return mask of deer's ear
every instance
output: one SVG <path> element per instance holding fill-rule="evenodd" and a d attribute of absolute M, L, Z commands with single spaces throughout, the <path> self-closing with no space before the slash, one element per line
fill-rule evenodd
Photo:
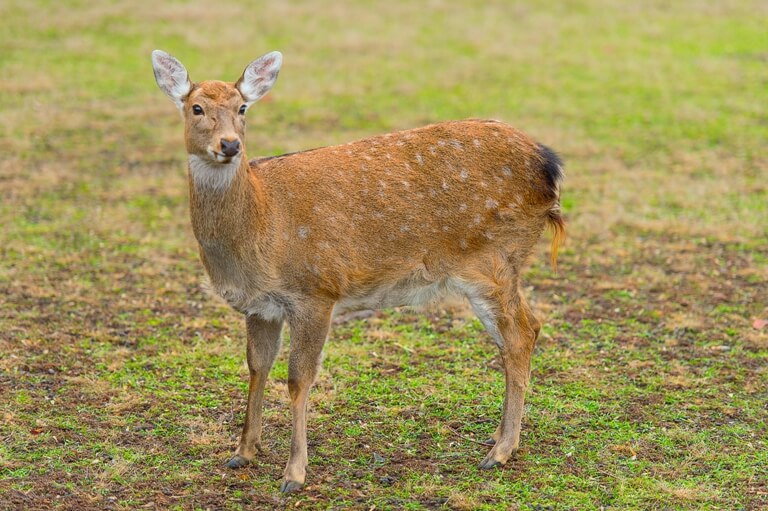
<path fill-rule="evenodd" d="M 282 53 L 273 51 L 255 60 L 248 65 L 236 85 L 248 105 L 252 104 L 266 94 L 272 88 L 276 81 L 282 62 Z"/>
<path fill-rule="evenodd" d="M 154 73 L 156 81 L 161 90 L 172 99 L 179 109 L 183 109 L 183 101 L 189 93 L 191 89 L 191 84 L 185 67 L 176 59 L 167 53 L 160 50 L 156 50 L 152 52 L 152 60 Z"/>

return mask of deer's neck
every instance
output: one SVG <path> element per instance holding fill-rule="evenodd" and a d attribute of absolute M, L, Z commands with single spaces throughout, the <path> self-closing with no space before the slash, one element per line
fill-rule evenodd
<path fill-rule="evenodd" d="M 212 163 L 193 155 L 189 156 L 190 208 L 193 230 L 198 241 L 204 250 L 209 245 L 237 250 L 239 246 L 257 244 L 263 236 L 268 218 L 268 208 L 261 184 L 257 177 L 249 172 L 247 157 L 243 152 L 239 159 L 229 164 Z"/>

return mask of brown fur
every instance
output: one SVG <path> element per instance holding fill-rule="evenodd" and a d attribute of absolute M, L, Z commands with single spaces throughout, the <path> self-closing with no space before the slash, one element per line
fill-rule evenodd
<path fill-rule="evenodd" d="M 560 177 L 557 156 L 547 157 L 538 144 L 519 131 L 501 122 L 481 120 L 447 122 L 324 148 L 248 162 L 244 153 L 230 164 L 217 162 L 212 155 L 221 150 L 220 139 L 244 141 L 245 121 L 237 112 L 244 100 L 238 89 L 238 84 L 219 82 L 194 83 L 183 101 L 187 150 L 190 154 L 190 201 L 192 225 L 212 288 L 246 316 L 251 379 L 245 425 L 238 450 L 228 466 L 239 467 L 250 461 L 260 443 L 262 397 L 267 375 L 277 353 L 283 320 L 291 326 L 291 347 L 288 382 L 293 420 L 291 452 L 285 471 L 282 491 L 292 491 L 304 483 L 307 459 L 306 430 L 306 398 L 314 380 L 334 309 L 401 305 L 430 300 L 448 291 L 465 294 L 500 348 L 507 382 L 502 421 L 492 437 L 496 444 L 480 466 L 486 468 L 505 463 L 518 445 L 525 390 L 529 380 L 530 359 L 540 326 L 521 293 L 519 281 L 523 266 L 547 225 L 554 229 L 552 260 L 555 265 L 557 248 L 565 233 L 559 211 L 559 189 L 552 176 Z M 557 163 L 555 174 L 545 175 L 543 165 Z M 205 115 L 193 115 L 193 104 L 203 107 Z M 176 86 L 174 81 L 165 81 L 165 90 Z M 175 60 L 159 62 L 170 67 Z"/>

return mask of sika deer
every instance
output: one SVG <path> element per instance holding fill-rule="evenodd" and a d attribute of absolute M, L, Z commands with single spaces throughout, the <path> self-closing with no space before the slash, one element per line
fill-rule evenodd
<path fill-rule="evenodd" d="M 528 386 L 531 356 L 540 326 L 520 290 L 521 269 L 547 225 L 554 229 L 552 263 L 565 229 L 559 211 L 559 188 L 563 166 L 555 153 L 512 127 L 497 121 L 473 120 L 446 122 L 335 146 L 249 161 L 245 153 L 245 111 L 274 86 L 283 59 L 279 52 L 269 53 L 249 64 L 237 82 L 206 81 L 192 84 L 182 63 L 166 53 L 156 50 L 151 57 L 158 86 L 174 101 L 183 114 L 189 163 L 191 221 L 201 258 L 214 291 L 245 316 L 250 380 L 245 422 L 238 449 L 227 465 L 233 469 L 247 465 L 260 447 L 262 402 L 266 378 L 279 350 L 283 321 L 291 327 L 288 386 L 293 420 L 291 450 L 280 490 L 293 492 L 304 484 L 307 461 L 306 416 L 308 392 L 315 378 L 335 309 L 378 308 L 428 302 L 450 292 L 465 295 L 500 350 L 507 382 L 502 419 L 492 436 L 495 444 L 479 467 L 503 465 L 518 447 L 525 391 Z"/>

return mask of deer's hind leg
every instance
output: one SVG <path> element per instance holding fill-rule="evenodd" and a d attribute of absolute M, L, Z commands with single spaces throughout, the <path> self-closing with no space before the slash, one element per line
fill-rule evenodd
<path fill-rule="evenodd" d="M 518 450 L 524 405 L 525 393 L 529 384 L 531 357 L 540 328 L 540 324 L 533 314 L 529 306 L 520 292 L 517 273 L 513 268 L 498 269 L 485 279 L 482 285 L 476 286 L 473 293 L 468 293 L 468 298 L 478 316 L 495 341 L 499 349 L 505 376 L 506 387 L 502 413 L 502 420 L 489 441 L 495 445 L 479 466 L 486 469 L 505 464 L 514 451 Z"/>

